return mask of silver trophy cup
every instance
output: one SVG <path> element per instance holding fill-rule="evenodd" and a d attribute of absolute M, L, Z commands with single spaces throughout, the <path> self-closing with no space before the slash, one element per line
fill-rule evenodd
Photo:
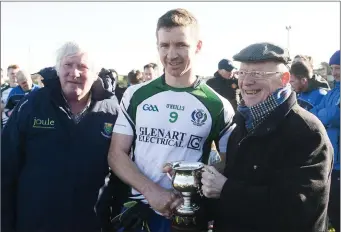
<path fill-rule="evenodd" d="M 173 177 L 169 175 L 172 181 L 173 188 L 179 192 L 180 192 L 184 200 L 183 204 L 177 209 L 172 219 L 172 225 L 173 231 L 196 231 L 196 213 L 200 207 L 192 202 L 193 195 L 201 193 L 200 192 L 201 174 L 204 167 L 204 164 L 200 162 L 194 162 L 181 161 L 167 164 L 172 167 L 174 173 Z"/>

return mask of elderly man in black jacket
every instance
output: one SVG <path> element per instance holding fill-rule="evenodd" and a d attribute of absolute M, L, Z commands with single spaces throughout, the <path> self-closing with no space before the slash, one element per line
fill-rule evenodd
<path fill-rule="evenodd" d="M 209 199 L 210 213 L 215 221 L 215 231 L 249 231 L 281 231 L 285 232 L 304 231 L 326 231 L 327 206 L 329 198 L 330 176 L 333 160 L 333 149 L 322 123 L 313 115 L 299 106 L 297 102 L 295 93 L 291 91 L 289 71 L 286 65 L 289 61 L 289 55 L 287 51 L 271 43 L 258 43 L 247 47 L 234 56 L 234 60 L 241 62 L 239 74 L 239 84 L 244 102 L 239 107 L 234 119 L 236 127 L 229 138 L 226 155 L 226 165 L 223 175 L 218 172 L 212 167 L 208 166 L 202 176 L 202 189 L 205 196 Z"/>

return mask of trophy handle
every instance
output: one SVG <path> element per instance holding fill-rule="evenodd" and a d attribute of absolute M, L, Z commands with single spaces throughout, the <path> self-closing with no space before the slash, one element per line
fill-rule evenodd
<path fill-rule="evenodd" d="M 201 176 L 204 171 L 204 169 L 202 169 L 198 171 L 197 170 L 196 174 L 198 178 L 198 180 L 200 180 L 197 185 L 197 192 L 200 196 L 201 197 L 205 196 L 204 195 L 201 186 L 202 188 L 201 177 Z"/>
<path fill-rule="evenodd" d="M 165 164 L 164 167 L 168 167 L 167 166 L 172 168 L 173 171 L 174 166 L 175 166 L 181 161 L 173 161 L 175 162 L 170 162 Z M 172 180 L 173 177 L 170 172 L 168 172 L 166 173 L 169 179 Z"/>
<path fill-rule="evenodd" d="M 168 172 L 167 171 L 167 175 L 170 180 L 172 180 L 172 177 L 170 173 Z"/>

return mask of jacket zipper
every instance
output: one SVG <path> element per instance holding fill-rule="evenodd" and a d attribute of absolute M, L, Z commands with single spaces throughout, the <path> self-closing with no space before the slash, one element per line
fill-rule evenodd
<path fill-rule="evenodd" d="M 243 138 L 242 139 L 238 144 L 239 148 L 241 144 L 246 138 L 250 137 L 250 135 L 254 134 L 252 132 L 257 128 L 253 128 L 250 132 L 249 130 L 249 133 Z"/>

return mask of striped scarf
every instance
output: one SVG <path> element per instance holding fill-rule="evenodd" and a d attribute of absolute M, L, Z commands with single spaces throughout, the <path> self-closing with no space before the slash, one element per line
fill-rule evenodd
<path fill-rule="evenodd" d="M 277 89 L 274 93 L 273 93 L 264 101 L 256 105 L 249 107 L 248 107 L 244 105 L 239 105 L 237 109 L 242 115 L 245 119 L 245 125 L 247 130 L 250 131 L 254 129 L 266 119 L 266 117 L 280 105 L 287 100 L 291 93 L 292 92 L 290 83 L 289 85 L 288 83 L 285 87 Z"/>

